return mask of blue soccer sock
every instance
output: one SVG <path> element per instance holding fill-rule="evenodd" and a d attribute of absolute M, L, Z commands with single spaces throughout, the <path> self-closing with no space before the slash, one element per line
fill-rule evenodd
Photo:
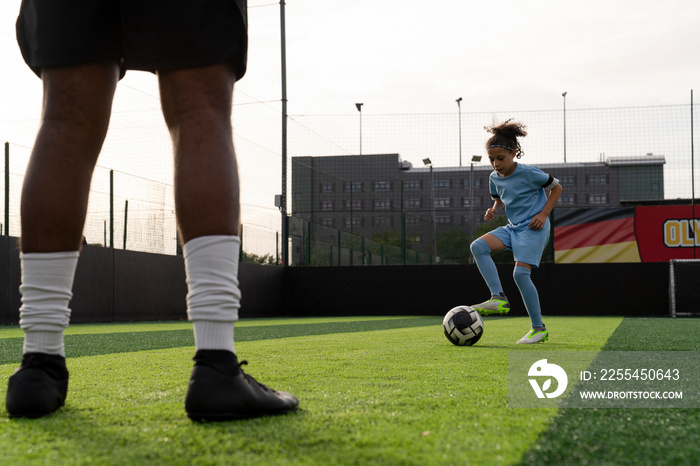
<path fill-rule="evenodd" d="M 485 240 L 481 238 L 477 239 L 471 243 L 470 249 L 480 272 L 491 292 L 492 296 L 504 295 L 502 286 L 498 274 L 496 266 L 490 255 L 492 251 L 491 248 Z"/>
<path fill-rule="evenodd" d="M 516 265 L 514 269 L 513 276 L 522 296 L 527 311 L 530 317 L 532 327 L 543 327 L 539 297 L 537 290 L 531 278 L 531 269 L 521 266 Z"/>

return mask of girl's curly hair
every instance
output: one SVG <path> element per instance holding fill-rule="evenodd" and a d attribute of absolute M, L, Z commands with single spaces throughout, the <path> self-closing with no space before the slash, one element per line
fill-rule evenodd
<path fill-rule="evenodd" d="M 494 135 L 486 141 L 486 148 L 493 145 L 502 146 L 516 150 L 516 157 L 521 158 L 524 154 L 524 153 L 518 140 L 519 137 L 524 137 L 528 134 L 525 125 L 519 122 L 515 121 L 511 118 L 499 124 L 494 123 L 493 125 L 483 127 L 486 131 Z"/>

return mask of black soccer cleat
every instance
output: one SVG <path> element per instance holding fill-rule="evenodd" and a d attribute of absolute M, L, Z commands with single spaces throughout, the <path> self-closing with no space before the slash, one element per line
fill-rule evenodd
<path fill-rule="evenodd" d="M 69 374 L 63 356 L 40 353 L 28 353 L 23 355 L 22 361 L 20 366 L 9 379 L 6 397 L 6 407 L 10 418 L 17 418 L 21 417 L 32 418 L 42 417 L 51 414 L 64 405 L 67 394 Z"/>
<path fill-rule="evenodd" d="M 284 414 L 298 410 L 298 400 L 290 393 L 274 390 L 258 382 L 244 372 L 240 366 L 248 363 L 244 360 L 239 364 L 235 353 L 223 350 L 198 350 L 194 357 L 195 365 L 193 369 L 185 402 L 185 409 L 189 418 L 196 421 L 223 421 Z"/>

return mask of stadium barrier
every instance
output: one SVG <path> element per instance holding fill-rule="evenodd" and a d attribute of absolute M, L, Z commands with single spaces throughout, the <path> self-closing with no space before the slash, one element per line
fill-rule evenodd
<path fill-rule="evenodd" d="M 475 265 L 448 265 L 433 267 L 423 265 L 347 267 L 286 267 L 241 263 L 239 273 L 242 295 L 241 318 L 295 316 L 398 315 L 441 315 L 456 305 L 482 301 L 489 293 Z M 84 246 L 78 266 L 71 305 L 73 323 L 186 320 L 185 300 L 186 290 L 183 257 L 121 250 L 94 246 Z M 665 263 L 557 264 L 547 263 L 533 273 L 533 280 L 538 288 L 545 315 L 668 316 L 669 264 Z M 20 300 L 19 292 L 20 268 L 17 238 L 2 236 L 0 240 L 0 325 L 18 324 Z M 512 305 L 511 315 L 526 316 L 526 311 L 511 277 L 513 264 L 498 264 L 503 285 Z"/>

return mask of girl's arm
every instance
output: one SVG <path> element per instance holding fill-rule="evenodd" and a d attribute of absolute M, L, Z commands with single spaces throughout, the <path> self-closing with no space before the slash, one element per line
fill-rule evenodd
<path fill-rule="evenodd" d="M 529 229 L 538 230 L 542 229 L 545 223 L 547 218 L 558 201 L 562 192 L 562 188 L 560 184 L 558 184 L 551 189 L 549 195 L 548 200 L 541 212 L 534 216 L 532 220 L 529 225 Z"/>
<path fill-rule="evenodd" d="M 503 209 L 505 205 L 500 199 L 496 199 L 498 200 L 495 200 L 493 206 L 486 211 L 484 218 L 485 221 L 489 221 L 495 218 L 495 213 Z"/>

